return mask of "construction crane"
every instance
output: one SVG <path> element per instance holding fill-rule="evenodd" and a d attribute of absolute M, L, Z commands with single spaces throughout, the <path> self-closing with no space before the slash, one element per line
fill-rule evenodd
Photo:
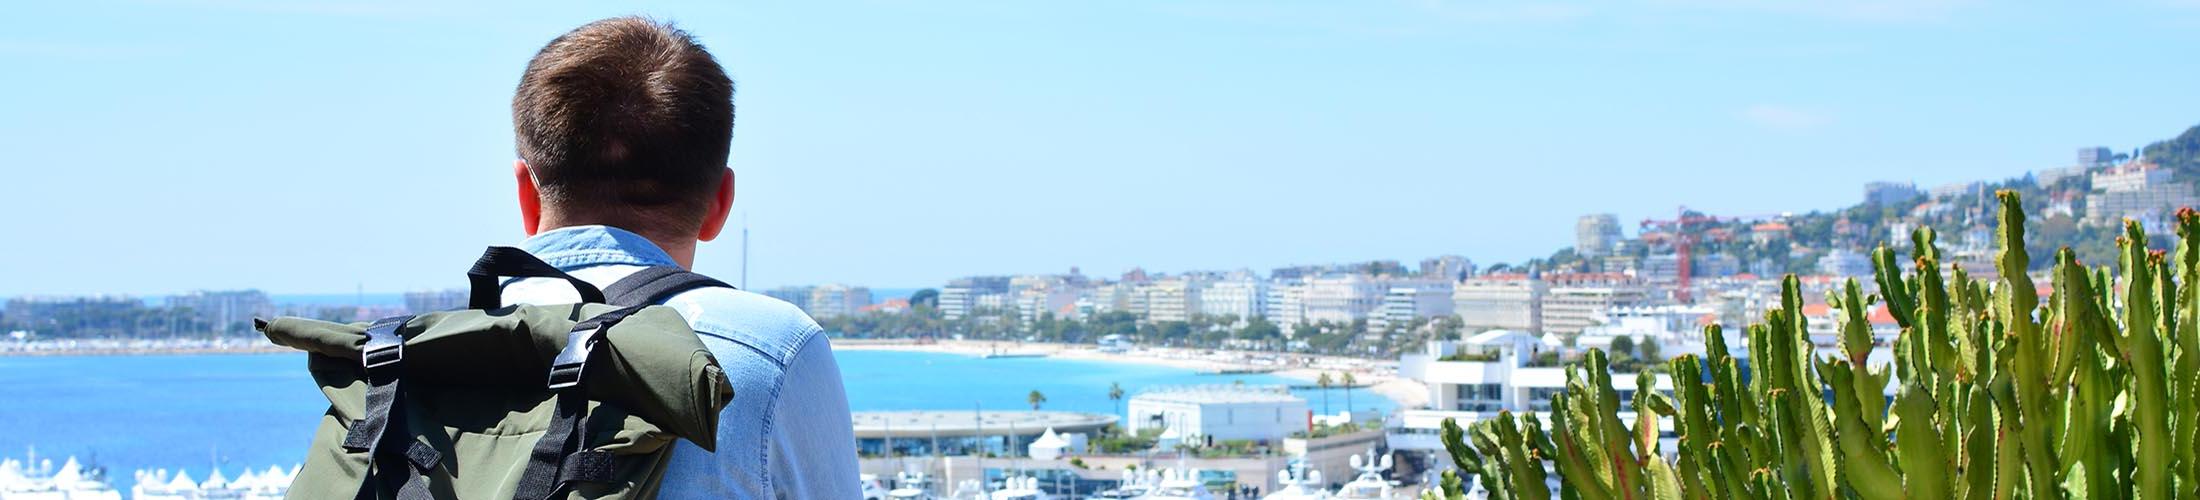
<path fill-rule="evenodd" d="M 1652 235 L 1661 234 L 1669 235 L 1669 244 L 1673 247 L 1677 266 L 1677 283 L 1674 296 L 1677 301 L 1684 303 L 1694 303 L 1689 289 L 1692 273 L 1692 248 L 1705 230 L 1721 222 L 1721 218 L 1693 211 L 1681 205 L 1676 218 L 1668 220 L 1646 219 L 1639 225 L 1645 240 L 1654 239 Z"/>

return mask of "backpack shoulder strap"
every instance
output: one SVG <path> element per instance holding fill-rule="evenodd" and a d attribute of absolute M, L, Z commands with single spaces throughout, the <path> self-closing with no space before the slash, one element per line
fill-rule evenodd
<path fill-rule="evenodd" d="M 674 266 L 651 266 L 611 284 L 603 290 L 609 304 L 623 306 L 654 305 L 682 292 L 709 287 L 734 288 L 724 282 Z"/>

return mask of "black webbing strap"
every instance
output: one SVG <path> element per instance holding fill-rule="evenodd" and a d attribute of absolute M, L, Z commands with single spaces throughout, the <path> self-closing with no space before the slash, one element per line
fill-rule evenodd
<path fill-rule="evenodd" d="M 376 321 L 366 330 L 367 340 L 362 349 L 362 363 L 367 372 L 369 385 L 364 418 L 355 421 L 342 445 L 350 452 L 372 452 L 377 448 L 393 418 L 402 414 L 395 410 L 401 376 L 402 345 L 403 339 L 396 331 L 412 316 L 397 316 Z"/>
<path fill-rule="evenodd" d="M 557 492 L 564 482 L 560 476 L 564 458 L 579 446 L 577 442 L 584 419 L 586 400 L 578 388 L 561 389 L 556 396 L 556 412 L 552 422 L 532 449 L 529 462 L 523 471 L 515 491 L 514 500 L 543 500 Z"/>
<path fill-rule="evenodd" d="M 370 498 L 392 471 L 402 470 L 404 479 L 395 496 L 399 500 L 432 500 L 427 474 L 440 462 L 441 454 L 428 445 L 411 439 L 404 430 L 401 387 L 403 337 L 396 331 L 413 317 L 408 315 L 379 319 L 366 330 L 367 340 L 361 351 L 362 363 L 367 372 L 369 384 L 364 418 L 354 422 L 343 444 L 347 451 L 367 453 L 371 469 L 361 489 L 359 498 Z M 411 443 L 400 452 L 383 446 L 399 439 Z M 393 458 L 404 458 L 403 465 L 395 464 Z M 392 427 L 400 427 L 399 433 L 387 432 Z"/>
<path fill-rule="evenodd" d="M 582 451 L 568 455 L 560 471 L 561 482 L 592 482 L 601 483 L 613 481 L 617 467 L 612 453 L 600 451 Z"/>
<path fill-rule="evenodd" d="M 556 391 L 555 413 L 547 428 L 532 449 L 515 491 L 515 500 L 541 500 L 557 493 L 568 481 L 600 482 L 609 480 L 615 468 L 609 453 L 582 450 L 587 401 L 583 389 L 579 387 L 584 369 L 597 343 L 603 339 L 609 329 L 625 318 L 641 310 L 641 305 L 613 310 L 577 323 L 569 333 L 568 342 L 554 361 L 547 382 L 548 387 Z"/>
<path fill-rule="evenodd" d="M 467 273 L 470 286 L 469 309 L 494 309 L 500 307 L 502 290 L 499 280 L 504 277 L 538 277 L 563 279 L 569 283 L 579 292 L 582 303 L 604 303 L 604 295 L 599 289 L 554 267 L 521 249 L 512 247 L 489 247 Z"/>
<path fill-rule="evenodd" d="M 610 304 L 624 306 L 651 305 L 660 303 L 674 295 L 699 288 L 711 287 L 734 288 L 724 282 L 674 266 L 654 266 L 645 268 L 615 282 L 603 290 Z"/>
<path fill-rule="evenodd" d="M 403 451 L 405 479 L 396 496 L 396 500 L 434 500 L 429 485 L 429 474 L 441 460 L 441 454 L 428 444 L 412 440 L 410 445 Z M 377 461 L 376 470 L 389 472 L 391 459 L 398 454 L 383 453 Z"/>

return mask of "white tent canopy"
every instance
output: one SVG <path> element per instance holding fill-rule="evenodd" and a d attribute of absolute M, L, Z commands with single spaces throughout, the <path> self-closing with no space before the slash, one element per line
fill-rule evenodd
<path fill-rule="evenodd" d="M 1060 458 L 1071 443 L 1059 436 L 1053 428 L 1048 428 L 1041 436 L 1033 440 L 1028 446 L 1028 452 L 1030 457 L 1041 460 L 1051 460 Z"/>

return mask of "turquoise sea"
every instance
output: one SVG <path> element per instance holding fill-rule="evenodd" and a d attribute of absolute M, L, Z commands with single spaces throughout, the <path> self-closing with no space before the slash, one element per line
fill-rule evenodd
<path fill-rule="evenodd" d="M 200 479 L 217 463 L 232 477 L 245 468 L 296 465 L 326 404 L 305 372 L 303 354 L 236 355 L 0 357 L 0 456 L 20 458 L 34 446 L 40 456 L 75 455 L 106 467 L 116 487 L 128 489 L 131 470 L 148 468 L 183 468 Z M 1115 414 L 1117 404 L 1106 397 L 1109 383 L 1120 383 L 1131 395 L 1146 387 L 1186 384 L 1286 384 L 1288 380 L 1270 375 L 1202 375 L 1186 369 L 1136 364 L 1038 358 L 989 359 L 953 354 L 883 351 L 844 351 L 837 355 L 853 410 L 942 409 L 1028 409 L 1027 393 L 1038 389 L 1048 400 L 1043 409 Z M 1355 407 L 1389 411 L 1394 404 L 1363 389 L 1349 395 Z M 1332 411 L 1345 409 L 1346 392 L 1332 389 L 1329 398 Z M 1317 412 L 1323 408 L 1321 391 L 1298 391 Z"/>

